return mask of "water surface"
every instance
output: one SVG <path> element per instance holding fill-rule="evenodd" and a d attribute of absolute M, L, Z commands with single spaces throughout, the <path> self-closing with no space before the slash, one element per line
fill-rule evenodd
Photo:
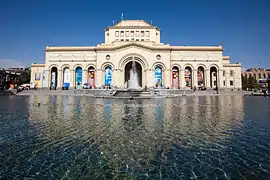
<path fill-rule="evenodd" d="M 260 97 L 224 96 L 183 97 L 171 99 L 161 99 L 129 101 L 118 99 L 95 99 L 88 97 L 58 96 L 13 96 L 5 97 L 1 96 L 0 103 L 0 179 L 21 179 L 26 178 L 31 179 L 121 179 L 125 178 L 132 179 L 267 179 L 270 174 L 270 138 L 269 134 L 270 126 L 270 98 Z M 38 101 L 41 105 L 37 106 Z"/>

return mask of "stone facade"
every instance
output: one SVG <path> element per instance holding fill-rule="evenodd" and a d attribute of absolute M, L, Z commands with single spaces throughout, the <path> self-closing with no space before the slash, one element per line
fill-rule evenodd
<path fill-rule="evenodd" d="M 140 87 L 165 87 L 185 89 L 202 86 L 208 88 L 224 88 L 241 89 L 241 64 L 230 64 L 230 56 L 223 56 L 223 48 L 221 45 L 215 46 L 172 46 L 160 43 L 160 29 L 142 20 L 123 20 L 118 23 L 105 29 L 105 42 L 96 46 L 68 47 L 51 47 L 47 46 L 45 51 L 46 55 L 45 59 L 45 64 L 33 64 L 31 68 L 31 81 L 37 81 L 37 74 L 40 74 L 40 87 L 46 87 L 61 88 L 66 86 L 72 88 L 82 88 L 82 84 L 87 83 L 93 87 L 100 87 L 108 85 L 128 88 L 129 73 L 132 62 L 135 61 Z"/>

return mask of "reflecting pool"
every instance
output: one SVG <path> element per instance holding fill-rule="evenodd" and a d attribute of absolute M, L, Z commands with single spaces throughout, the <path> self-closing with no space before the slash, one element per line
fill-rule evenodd
<path fill-rule="evenodd" d="M 125 179 L 260 179 L 267 179 L 270 175 L 270 98 L 260 97 L 228 96 L 208 96 L 184 97 L 169 99 L 136 100 L 132 101 L 117 99 L 96 99 L 88 97 L 63 96 L 1 96 L 0 103 L 0 179 Z"/>

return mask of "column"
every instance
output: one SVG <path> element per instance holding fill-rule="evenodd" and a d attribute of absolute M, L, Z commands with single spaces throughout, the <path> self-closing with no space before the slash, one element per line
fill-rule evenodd
<path fill-rule="evenodd" d="M 70 72 L 70 88 L 75 88 L 75 70 L 71 69 Z"/>
<path fill-rule="evenodd" d="M 103 82 L 103 78 L 104 80 L 102 69 L 97 69 L 96 72 L 96 87 L 101 87 L 104 83 Z"/>
<path fill-rule="evenodd" d="M 192 87 L 193 89 L 195 85 L 197 89 L 198 87 L 198 82 L 197 73 L 197 69 L 194 69 L 192 72 Z"/>
<path fill-rule="evenodd" d="M 223 88 L 223 71 L 222 70 L 218 70 L 217 76 L 217 80 L 218 82 L 217 81 L 218 88 Z"/>
<path fill-rule="evenodd" d="M 164 82 L 163 87 L 165 87 L 169 86 L 170 88 L 171 80 L 170 82 L 171 76 L 171 70 L 170 69 L 166 69 L 168 70 L 164 71 Z"/>
<path fill-rule="evenodd" d="M 181 89 L 182 89 L 186 88 L 185 77 L 185 73 L 184 75 L 185 71 L 182 69 L 180 69 L 179 74 L 180 84 L 179 85 Z"/>
<path fill-rule="evenodd" d="M 57 77 L 57 89 L 62 89 L 63 85 L 63 71 L 62 70 L 58 70 L 57 74 L 58 72 Z"/>
<path fill-rule="evenodd" d="M 85 69 L 81 72 L 83 73 L 82 76 L 82 81 L 83 85 L 84 83 L 88 83 L 88 77 L 87 79 L 88 74 L 86 69 Z"/>
<path fill-rule="evenodd" d="M 210 88 L 210 70 L 205 70 L 205 75 L 204 73 L 205 77 L 205 86 L 206 88 Z"/>

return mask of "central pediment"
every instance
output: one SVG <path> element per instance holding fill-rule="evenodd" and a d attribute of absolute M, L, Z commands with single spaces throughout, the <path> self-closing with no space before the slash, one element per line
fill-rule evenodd
<path fill-rule="evenodd" d="M 156 45 L 148 43 L 143 43 L 132 42 L 128 43 L 120 44 L 116 45 L 112 44 L 108 45 L 98 45 L 96 48 L 96 50 L 116 50 L 124 48 L 132 47 L 136 47 L 141 48 L 152 50 L 169 50 L 170 46 L 168 45 Z"/>

